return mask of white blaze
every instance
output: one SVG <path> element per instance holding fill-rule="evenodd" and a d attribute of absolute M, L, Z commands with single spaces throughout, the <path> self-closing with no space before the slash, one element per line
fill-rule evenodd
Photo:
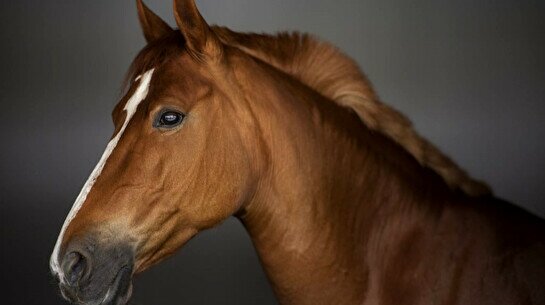
<path fill-rule="evenodd" d="M 117 134 L 108 144 L 103 154 L 98 163 L 87 180 L 71 209 L 62 227 L 50 259 L 50 267 L 52 272 L 58 275 L 61 282 L 64 282 L 64 277 L 63 272 L 60 267 L 59 257 L 60 246 L 62 242 L 65 231 L 71 222 L 75 217 L 85 201 L 94 184 L 101 173 L 107 160 L 117 145 L 127 126 L 136 111 L 138 106 L 146 97 L 148 93 L 150 83 L 154 69 L 151 69 L 136 78 L 136 80 L 140 79 L 140 83 L 138 87 L 126 104 L 124 108 L 126 115 L 124 123 Z"/>

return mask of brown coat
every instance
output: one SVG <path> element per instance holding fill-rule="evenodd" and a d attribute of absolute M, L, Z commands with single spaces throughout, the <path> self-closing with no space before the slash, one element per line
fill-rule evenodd
<path fill-rule="evenodd" d="M 136 58 L 128 75 L 128 92 L 113 112 L 117 135 L 124 131 L 76 215 L 67 221 L 67 228 L 52 259 L 52 268 L 61 280 L 61 288 L 66 298 L 88 304 L 104 299 L 110 304 L 125 303 L 131 295 L 131 276 L 166 258 L 199 232 L 216 225 L 232 215 L 239 218 L 248 231 L 281 305 L 351 304 L 545 304 L 545 221 L 494 197 L 485 184 L 474 180 L 431 144 L 417 134 L 406 117 L 381 102 L 355 63 L 333 46 L 303 34 L 258 35 L 237 33 L 225 28 L 208 26 L 191 0 L 174 0 L 174 11 L 179 30 L 173 30 L 141 2 L 137 1 L 142 28 L 149 44 Z M 128 122 L 127 103 L 139 92 L 147 93 Z M 164 113 L 183 116 L 181 123 L 172 127 L 162 123 Z M 152 78 L 147 86 L 141 78 L 144 74 Z"/>

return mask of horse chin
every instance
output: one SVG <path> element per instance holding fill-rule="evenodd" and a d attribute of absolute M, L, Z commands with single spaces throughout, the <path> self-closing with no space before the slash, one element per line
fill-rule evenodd
<path fill-rule="evenodd" d="M 106 293 L 103 299 L 99 304 L 102 305 L 123 305 L 127 304 L 132 294 L 132 268 L 127 266 L 120 269 Z"/>

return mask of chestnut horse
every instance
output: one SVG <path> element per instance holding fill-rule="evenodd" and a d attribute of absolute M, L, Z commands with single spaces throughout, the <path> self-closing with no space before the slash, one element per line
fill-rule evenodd
<path fill-rule="evenodd" d="M 80 193 L 61 230 L 49 264 L 65 298 L 78 304 L 126 304 L 131 296 L 133 276 L 166 258 L 200 231 L 216 226 L 232 215 L 238 218 L 248 231 L 280 304 L 545 304 L 545 221 L 494 197 L 485 185 L 472 179 L 441 152 L 417 134 L 403 115 L 381 103 L 354 62 L 333 46 L 304 34 L 259 35 L 238 33 L 225 28 L 207 25 L 192 0 L 174 0 L 175 18 L 179 29 L 173 29 L 138 0 L 139 17 L 148 45 L 138 54 L 128 74 L 127 94 L 113 110 L 114 134 L 99 162 Z"/>

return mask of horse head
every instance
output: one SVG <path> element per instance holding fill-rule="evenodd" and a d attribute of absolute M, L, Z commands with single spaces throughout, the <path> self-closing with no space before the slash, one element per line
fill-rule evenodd
<path fill-rule="evenodd" d="M 103 155 L 85 184 L 63 226 L 50 260 L 51 271 L 58 277 L 63 296 L 69 300 L 83 304 L 123 304 L 130 298 L 132 276 L 158 262 L 174 252 L 200 231 L 214 226 L 239 211 L 255 189 L 256 158 L 256 143 L 251 126 L 254 119 L 241 102 L 243 96 L 234 86 L 223 44 L 199 13 L 193 0 L 176 0 L 173 6 L 178 29 L 173 29 L 145 6 L 141 1 L 137 1 L 140 22 L 148 44 L 135 60 L 128 75 L 128 91 L 113 111 L 114 133 Z"/>

